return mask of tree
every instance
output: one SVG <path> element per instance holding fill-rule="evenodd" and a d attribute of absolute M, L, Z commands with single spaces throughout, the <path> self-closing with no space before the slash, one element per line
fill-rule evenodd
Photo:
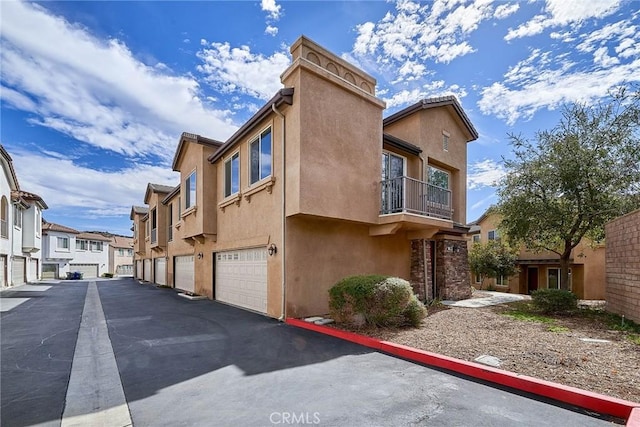
<path fill-rule="evenodd" d="M 474 243 L 468 255 L 468 260 L 471 271 L 475 274 L 479 275 L 481 280 L 481 289 L 485 278 L 510 277 L 519 271 L 516 265 L 517 257 L 517 253 L 499 240 L 491 240 L 485 243 Z"/>
<path fill-rule="evenodd" d="M 498 189 L 500 200 L 497 208 L 503 219 L 500 225 L 507 238 L 534 251 L 549 250 L 559 255 L 561 270 L 561 289 L 568 289 L 569 265 L 572 251 L 585 236 L 596 243 L 604 238 L 604 225 L 613 218 L 640 207 L 640 91 L 632 92 L 621 88 L 606 101 L 592 105 L 576 103 L 563 107 L 560 123 L 552 130 L 537 132 L 534 142 L 514 134 L 509 135 L 514 151 L 514 159 L 503 159 L 507 172 Z"/>

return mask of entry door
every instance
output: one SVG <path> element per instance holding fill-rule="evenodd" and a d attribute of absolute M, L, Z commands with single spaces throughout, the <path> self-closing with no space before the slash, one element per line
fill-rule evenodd
<path fill-rule="evenodd" d="M 386 152 L 382 154 L 382 213 L 390 213 L 399 212 L 404 209 L 404 184 L 403 177 L 405 174 L 404 168 L 405 160 L 403 157 Z"/>
<path fill-rule="evenodd" d="M 530 293 L 538 289 L 538 268 L 536 267 L 528 267 L 527 272 L 527 279 L 528 293 Z"/>

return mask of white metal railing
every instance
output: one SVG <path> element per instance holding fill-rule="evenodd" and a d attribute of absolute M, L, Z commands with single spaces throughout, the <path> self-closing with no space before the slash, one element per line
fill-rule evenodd
<path fill-rule="evenodd" d="M 450 220 L 452 219 L 451 196 L 451 191 L 428 183 L 405 176 L 394 178 L 382 181 L 381 186 L 381 214 L 386 214 L 406 212 L 432 217 Z"/>

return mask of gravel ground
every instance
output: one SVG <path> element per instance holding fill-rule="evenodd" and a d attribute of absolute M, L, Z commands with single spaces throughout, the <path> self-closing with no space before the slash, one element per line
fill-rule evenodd
<path fill-rule="evenodd" d="M 356 331 L 362 334 L 464 360 L 471 361 L 482 355 L 494 356 L 502 360 L 501 369 L 522 374 L 640 403 L 640 346 L 627 339 L 624 333 L 612 331 L 602 322 L 573 317 L 556 317 L 555 323 L 542 323 L 520 320 L 501 314 L 508 309 L 508 304 L 482 308 L 464 308 L 432 309 L 420 328 L 396 330 L 369 329 Z M 610 342 L 585 342 L 579 338 L 603 339 Z"/>

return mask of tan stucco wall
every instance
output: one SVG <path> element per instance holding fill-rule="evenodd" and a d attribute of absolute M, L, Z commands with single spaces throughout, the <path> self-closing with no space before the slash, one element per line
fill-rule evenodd
<path fill-rule="evenodd" d="M 295 317 L 328 313 L 328 290 L 343 277 L 359 274 L 382 274 L 401 277 L 410 280 L 411 245 L 404 232 L 397 235 L 370 237 L 366 225 L 301 216 L 287 218 L 286 278 L 287 316 Z"/>

